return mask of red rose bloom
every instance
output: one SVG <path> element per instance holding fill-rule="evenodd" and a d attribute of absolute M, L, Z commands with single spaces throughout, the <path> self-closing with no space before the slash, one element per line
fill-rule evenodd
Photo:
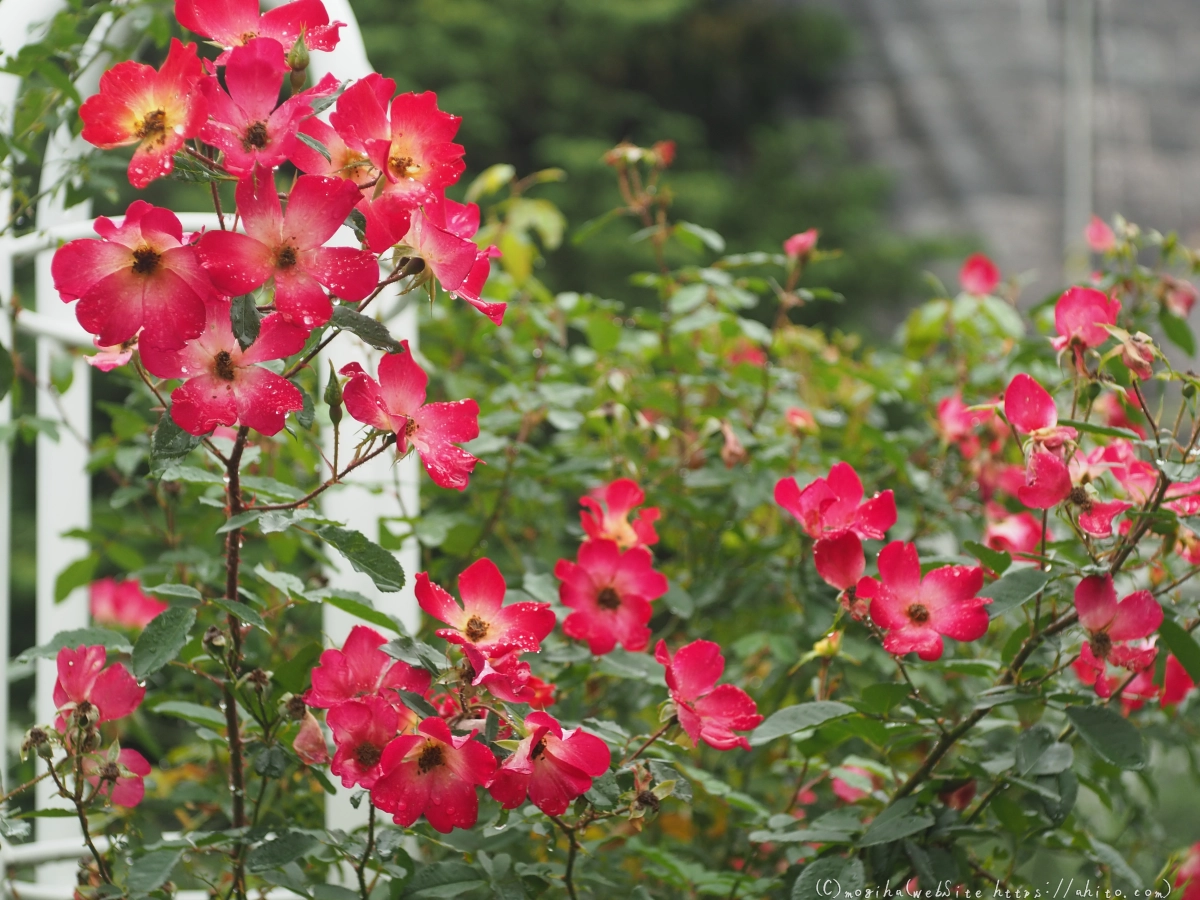
<path fill-rule="evenodd" d="M 350 247 L 324 247 L 360 199 L 356 184 L 346 179 L 307 175 L 296 178 L 283 213 L 272 171 L 257 166 L 252 174 L 241 179 L 236 190 L 237 207 L 247 234 L 230 231 L 209 231 L 202 236 L 197 247 L 198 255 L 217 288 L 228 295 L 243 295 L 274 279 L 274 305 L 285 320 L 308 331 L 329 321 L 333 305 L 323 289 L 327 288 L 343 300 L 359 302 L 370 294 L 379 280 L 379 265 L 373 254 Z"/>
<path fill-rule="evenodd" d="M 430 580 L 426 572 L 417 573 L 416 595 L 421 608 L 434 618 L 451 626 L 437 631 L 438 636 L 458 645 L 470 645 L 484 653 L 517 649 L 523 651 L 539 651 L 542 641 L 555 626 L 556 616 L 547 603 L 522 602 L 503 605 L 507 585 L 500 571 L 491 560 L 483 557 L 463 571 L 458 578 L 458 589 L 463 602 L 460 607 L 448 592 Z"/>
<path fill-rule="evenodd" d="M 652 568 L 653 560 L 649 551 L 639 546 L 622 553 L 614 540 L 588 540 L 581 545 L 576 562 L 558 560 L 554 574 L 561 582 L 560 597 L 564 605 L 574 610 L 563 623 L 563 631 L 570 638 L 587 641 L 591 653 L 600 655 L 610 652 L 618 643 L 628 651 L 643 651 L 648 645 L 651 631 L 646 626 L 652 615 L 651 602 L 666 593 L 669 587 L 667 579 Z"/>
<path fill-rule="evenodd" d="M 982 587 L 983 575 L 981 567 L 947 566 L 932 570 L 922 578 L 916 545 L 894 541 L 881 550 L 878 561 L 880 581 L 865 576 L 858 584 L 857 595 L 870 600 L 870 615 L 874 622 L 887 631 L 883 647 L 892 654 L 901 655 L 916 651 L 921 659 L 929 661 L 939 659 L 943 651 L 942 635 L 961 641 L 972 641 L 984 636 L 990 622 L 985 607 L 991 600 L 975 596 Z"/>
<path fill-rule="evenodd" d="M 385 355 L 379 365 L 379 382 L 369 377 L 359 364 L 351 363 L 340 369 L 341 374 L 352 376 L 343 391 L 346 410 L 357 420 L 380 430 L 395 432 L 399 454 L 406 453 L 410 442 L 416 449 L 426 470 L 434 482 L 442 487 L 464 490 L 478 459 L 456 444 L 478 438 L 478 405 L 473 399 L 445 402 L 426 403 L 427 375 L 414 360 L 406 342 L 402 340 L 403 352 Z"/>
<path fill-rule="evenodd" d="M 395 823 L 407 829 L 423 814 L 434 829 L 447 834 L 454 828 L 471 828 L 478 818 L 478 799 L 475 787 L 489 785 L 496 771 L 496 757 L 485 745 L 473 739 L 476 733 L 454 737 L 443 719 L 430 717 L 421 721 L 415 734 L 400 736 L 391 741 L 384 750 L 381 765 L 384 774 L 376 781 L 372 793 L 372 801 L 378 809 L 392 814 Z"/>
<path fill-rule="evenodd" d="M 336 749 L 331 765 L 331 774 L 341 777 L 344 787 L 360 786 L 370 790 L 382 774 L 381 760 L 384 748 L 403 730 L 413 730 L 418 720 L 418 716 L 406 707 L 398 709 L 380 695 L 369 695 L 359 699 L 346 701 L 330 709 L 326 716 L 326 721 L 332 731 Z"/>
<path fill-rule="evenodd" d="M 305 704 L 317 708 L 330 708 L 346 701 L 378 694 L 391 701 L 396 699 L 395 690 L 400 689 L 424 695 L 430 689 L 431 674 L 387 655 L 380 647 L 387 642 L 386 638 L 367 626 L 357 625 L 352 628 L 342 648 L 325 650 L 312 673 L 312 686 L 304 696 Z"/>
<path fill-rule="evenodd" d="M 56 726 L 61 731 L 64 726 L 64 712 L 95 712 L 94 722 L 112 721 L 130 715 L 140 704 L 145 694 L 145 688 L 138 685 L 131 674 L 119 662 L 105 668 L 107 652 L 103 645 L 62 648 L 57 655 L 58 676 L 52 697 L 59 714 Z"/>
<path fill-rule="evenodd" d="M 648 507 L 640 510 L 631 523 L 630 514 L 645 501 L 645 494 L 634 480 L 622 477 L 603 487 L 594 489 L 579 501 L 584 508 L 580 513 L 581 524 L 589 539 L 602 539 L 615 541 L 623 551 L 636 546 L 649 546 L 657 543 L 659 539 L 653 524 L 661 516 L 658 507 Z"/>
<path fill-rule="evenodd" d="M 1088 639 L 1081 650 L 1077 671 L 1091 668 L 1096 674 L 1095 686 L 1098 696 L 1105 697 L 1111 696 L 1111 687 L 1105 677 L 1108 662 L 1136 673 L 1153 665 L 1157 652 L 1153 646 L 1142 646 L 1131 642 L 1151 636 L 1163 622 L 1163 609 L 1148 590 L 1133 592 L 1118 603 L 1114 584 L 1111 575 L 1089 576 L 1081 580 L 1075 591 L 1075 601 L 1080 623 L 1088 633 Z"/>
<path fill-rule="evenodd" d="M 194 33 L 210 39 L 225 48 L 239 47 L 261 37 L 274 39 L 289 50 L 303 33 L 307 49 L 325 51 L 333 50 L 339 39 L 338 30 L 345 25 L 341 22 L 329 23 L 328 14 L 321 0 L 294 0 L 260 15 L 259 0 L 175 0 L 175 16 L 181 25 Z M 229 53 L 227 48 L 216 60 L 216 65 L 223 65 L 228 61 Z"/>
<path fill-rule="evenodd" d="M 754 701 L 740 688 L 729 684 L 715 685 L 726 665 L 718 644 L 708 641 L 698 640 L 679 648 L 673 659 L 665 642 L 660 640 L 655 651 L 655 659 L 665 667 L 666 682 L 681 725 L 696 745 L 702 740 L 718 750 L 728 750 L 738 746 L 748 750 L 750 746 L 746 738 L 734 732 L 756 728 L 763 720 Z"/>
<path fill-rule="evenodd" d="M 151 181 L 172 172 L 174 155 L 187 140 L 196 136 L 206 120 L 207 105 L 198 86 L 205 76 L 194 44 L 183 45 L 178 39 L 172 39 L 168 54 L 161 70 L 133 61 L 120 62 L 101 75 L 99 93 L 89 98 L 80 106 L 79 113 L 84 125 L 81 137 L 101 149 L 137 144 L 128 169 L 129 182 L 136 188 L 145 188 Z"/>
<path fill-rule="evenodd" d="M 276 434 L 283 428 L 286 414 L 303 408 L 303 397 L 296 385 L 258 364 L 271 360 L 286 358 L 302 349 L 306 339 L 305 331 L 289 324 L 277 313 L 267 316 L 261 323 L 259 335 L 250 347 L 243 351 L 232 330 L 229 302 L 217 297 L 206 304 L 207 320 L 205 332 L 181 349 L 168 352 L 145 346 L 140 350 L 143 363 L 151 373 L 164 378 L 187 379 L 172 394 L 171 417 L 182 430 L 194 435 L 205 435 L 219 425 L 245 425 L 267 436 Z"/>
<path fill-rule="evenodd" d="M 213 295 L 213 288 L 191 245 L 184 243 L 181 223 L 172 211 L 134 200 L 119 226 L 102 216 L 93 225 L 100 239 L 77 239 L 57 249 L 50 267 L 55 287 L 64 302 L 78 301 L 75 314 L 81 326 L 106 346 L 121 345 L 140 333 L 139 344 L 173 351 L 203 332 L 205 321 L 205 300 Z"/>
<path fill-rule="evenodd" d="M 774 494 L 776 502 L 796 518 L 809 536 L 815 538 L 814 560 L 819 576 L 833 587 L 844 590 L 854 586 L 866 567 L 861 539 L 881 540 L 896 521 L 897 515 L 893 491 L 887 490 L 862 503 L 865 490 L 853 466 L 840 461 L 832 467 L 827 478 L 817 478 L 802 490 L 793 477 L 783 478 L 776 485 Z"/>
<path fill-rule="evenodd" d="M 544 712 L 533 712 L 525 720 L 527 734 L 514 753 L 505 759 L 488 788 L 490 794 L 506 809 L 517 808 L 527 798 L 546 815 L 562 815 L 573 800 L 590 790 L 593 780 L 608 771 L 611 761 L 610 749 L 601 739 L 578 728 L 564 731 L 557 720 Z"/>
<path fill-rule="evenodd" d="M 151 765 L 136 749 L 120 749 L 115 763 L 104 762 L 94 756 L 88 756 L 83 759 L 84 776 L 90 785 L 99 788 L 98 795 L 109 797 L 114 805 L 129 808 L 139 805 L 145 794 L 144 777 L 152 771 Z"/>

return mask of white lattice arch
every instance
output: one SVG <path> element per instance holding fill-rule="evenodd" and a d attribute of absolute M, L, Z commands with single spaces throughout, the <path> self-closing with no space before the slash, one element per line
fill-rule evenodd
<path fill-rule="evenodd" d="M 36 528 L 36 643 L 45 643 L 59 631 L 88 625 L 87 590 L 79 588 L 59 604 L 54 601 L 55 578 L 68 563 L 87 554 L 86 542 L 62 536 L 66 531 L 90 528 L 90 479 L 87 473 L 88 450 L 78 438 L 64 431 L 58 442 L 40 436 L 37 443 Z M 36 337 L 38 381 L 47 382 L 51 360 L 66 347 L 91 347 L 91 339 L 76 322 L 73 308 L 59 300 L 49 275 L 53 250 L 66 240 L 94 235 L 90 203 L 67 207 L 61 191 L 38 203 L 35 231 L 17 238 L 0 236 L 0 343 L 12 347 L 9 315 L 17 267 L 33 264 L 37 311 L 22 311 L 16 320 L 18 330 Z M 4 897 L 19 896 L 28 900 L 71 900 L 77 861 L 85 847 L 73 818 L 38 818 L 34 844 L 0 847 Z M 396 466 L 384 456 L 356 471 L 350 484 L 325 494 L 324 513 L 376 538 L 381 518 L 418 510 L 416 458 L 410 457 Z M 10 639 L 11 457 L 7 445 L 0 454 L 0 686 L 0 772 L 7 774 L 6 751 L 11 755 L 8 698 Z M 324 0 L 331 19 L 347 23 L 333 52 L 311 54 L 314 79 L 330 71 L 342 80 L 362 77 L 372 71 L 349 0 Z M 0 0 L 0 58 L 14 54 L 66 4 L 63 0 Z M 38 416 L 66 419 L 84 440 L 90 439 L 91 368 L 76 358 L 72 387 L 56 399 L 44 390 L 37 393 Z M 380 594 L 368 577 L 354 571 L 339 558 L 332 575 L 338 584 L 373 598 L 378 607 L 398 616 L 411 630 L 418 625 L 419 612 L 410 587 L 399 594 Z M 82 97 L 94 94 L 101 74 L 112 62 L 100 39 L 108 28 L 131 28 L 125 20 L 104 19 L 83 53 L 85 64 L 75 86 Z M 40 179 L 43 188 L 56 184 L 69 161 L 94 150 L 64 129 L 50 139 Z M 327 826 L 346 830 L 365 821 L 366 809 L 352 809 L 348 790 L 326 800 Z M 38 661 L 36 673 L 36 718 L 43 723 L 53 718 L 54 662 Z M 393 334 L 417 344 L 415 307 L 401 308 L 394 294 L 381 296 L 375 303 L 386 312 L 389 305 L 398 310 L 388 321 Z M 0 72 L 0 131 L 10 132 L 20 80 Z M 326 639 L 340 644 L 356 620 L 328 606 L 323 614 Z M 6 877 L 11 866 L 39 864 L 36 884 L 12 882 Z M 180 216 L 186 231 L 215 226 L 213 214 L 187 213 Z M 416 543 L 410 539 L 398 555 L 407 573 L 420 563 Z M 348 345 L 336 347 L 337 362 L 366 361 L 366 353 Z M 11 421 L 11 400 L 0 401 L 0 424 Z M 39 809 L 56 804 L 45 788 L 36 796 Z M 0 191 L 0 210 L 11 207 L 11 195 Z M 344 228 L 334 242 L 352 242 L 354 236 Z M 204 892 L 180 892 L 179 898 L 201 900 Z M 279 6 L 278 0 L 266 0 L 265 6 Z"/>

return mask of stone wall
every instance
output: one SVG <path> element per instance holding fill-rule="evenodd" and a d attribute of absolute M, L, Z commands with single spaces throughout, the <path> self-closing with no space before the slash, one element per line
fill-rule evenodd
<path fill-rule="evenodd" d="M 977 235 L 1007 273 L 1032 268 L 1030 296 L 1060 283 L 1068 247 L 1064 226 L 1066 4 L 1093 3 L 1093 210 L 1107 218 L 1115 212 L 1160 229 L 1178 229 L 1191 243 L 1200 243 L 1200 55 L 1200 4 L 1197 0 L 801 0 L 835 9 L 854 25 L 859 43 L 836 105 L 861 156 L 893 172 L 897 184 L 893 207 L 898 227 L 913 233 L 963 233 Z"/>

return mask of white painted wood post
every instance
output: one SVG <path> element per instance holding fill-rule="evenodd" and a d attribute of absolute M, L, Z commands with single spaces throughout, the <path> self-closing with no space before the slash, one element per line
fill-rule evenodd
<path fill-rule="evenodd" d="M 49 641 L 60 631 L 88 626 L 89 618 L 87 587 L 76 588 L 61 603 L 55 601 L 55 582 L 65 566 L 90 552 L 87 540 L 65 537 L 66 531 L 90 529 L 91 479 L 88 470 L 91 433 L 91 368 L 79 357 L 72 362 L 73 377 L 69 388 L 59 396 L 50 385 L 51 367 L 55 356 L 68 352 L 68 347 L 56 338 L 41 334 L 37 339 L 37 416 L 62 421 L 57 439 L 41 434 L 37 437 L 35 638 L 38 645 Z M 64 125 L 48 141 L 38 187 L 45 192 L 38 204 L 36 224 L 39 230 L 90 219 L 90 202 L 66 207 L 65 190 L 51 191 L 69 171 L 70 162 L 86 154 L 88 147 Z M 40 251 L 35 258 L 35 290 L 38 315 L 59 330 L 78 334 L 78 341 L 90 343 L 75 319 L 73 306 L 63 303 L 54 288 L 50 270 L 54 248 Z M 113 24 L 111 16 L 104 16 L 83 48 L 83 66 L 75 84 L 82 97 L 97 91 L 99 78 L 110 59 L 103 42 Z M 35 711 L 37 723 L 52 723 L 56 709 L 52 694 L 57 676 L 55 660 L 36 661 Z M 79 823 L 70 818 L 37 819 L 34 833 L 37 840 L 71 839 L 82 841 Z M 72 860 L 40 866 L 37 878 L 40 883 L 70 883 L 77 867 Z M 51 783 L 44 781 L 36 785 L 37 808 L 66 807 Z"/>
<path fill-rule="evenodd" d="M 36 642 L 43 643 L 60 631 L 87 625 L 87 588 L 76 589 L 61 605 L 54 602 L 54 585 L 63 567 L 87 553 L 87 541 L 62 537 L 67 530 L 89 528 L 91 495 L 87 466 L 91 411 L 90 368 L 77 358 L 71 387 L 60 399 L 40 390 L 37 414 L 53 419 L 66 418 L 72 429 L 63 429 L 57 442 L 41 436 L 37 443 L 37 539 Z M 385 455 L 355 472 L 349 484 L 325 496 L 324 512 L 378 541 L 381 518 L 419 512 L 418 465 L 415 456 L 398 463 Z M 52 359 L 69 345 L 85 346 L 91 342 L 75 321 L 73 307 L 60 302 L 48 271 L 54 249 L 32 235 L 19 239 L 0 237 L 0 297 L 7 308 L 12 299 L 14 258 L 20 250 L 41 249 L 35 260 L 37 310 L 25 328 L 37 335 L 37 370 L 40 381 L 48 385 Z M 314 53 L 311 65 L 315 79 L 330 71 L 343 80 L 362 77 L 372 72 L 349 0 L 324 0 L 331 19 L 346 22 L 338 47 L 330 54 Z M 397 616 L 413 631 L 420 621 L 410 582 L 420 561 L 417 543 L 411 538 L 399 554 L 410 583 L 400 594 L 384 594 L 338 558 L 333 570 L 338 584 L 371 597 L 379 608 Z M 40 819 L 37 823 L 37 843 L 56 850 L 39 855 L 38 860 L 71 859 L 39 866 L 39 881 L 67 886 L 73 882 L 79 830 L 71 819 Z M 0 0 L 0 56 L 15 54 L 41 24 L 65 5 L 61 0 Z M 9 605 L 10 447 L 0 455 L 0 684 L 7 686 Z M 79 223 L 69 237 L 90 236 L 90 203 L 66 209 L 62 192 L 39 202 L 36 224 L 39 231 Z M 72 160 L 93 151 L 65 128 L 50 139 L 40 179 L 43 190 L 54 184 Z M 96 92 L 99 76 L 108 63 L 101 41 L 109 22 L 100 23 L 85 52 L 92 57 L 76 84 L 84 97 Z M 55 713 L 52 695 L 56 674 L 53 661 L 38 661 L 35 710 L 39 721 L 50 721 Z M 329 827 L 350 828 L 365 821 L 366 809 L 353 810 L 346 790 L 326 804 L 326 820 Z M 12 112 L 21 85 L 16 77 L 0 74 L 0 127 L 11 128 Z M 341 643 L 357 620 L 337 610 L 326 608 L 323 628 L 329 641 Z M 415 304 L 388 322 L 393 334 L 416 347 L 417 324 Z M 332 354 L 339 365 L 356 359 L 374 369 L 374 362 L 349 339 Z M 8 728 L 7 692 L 0 689 L 0 729 Z M 7 318 L 0 317 L 0 341 L 12 347 Z M 51 792 L 39 784 L 38 808 L 52 805 Z M 376 300 L 376 309 L 385 309 L 397 299 L 390 290 Z M 0 425 L 11 420 L 11 403 L 0 401 Z M 343 433 L 351 436 L 356 425 L 344 418 Z"/>
<path fill-rule="evenodd" d="M 402 515 L 415 515 L 419 512 L 418 465 L 415 453 L 397 464 L 392 454 L 384 454 L 354 472 L 345 485 L 326 494 L 321 506 L 325 514 L 379 541 L 381 518 Z M 335 553 L 332 576 L 336 584 L 371 597 L 377 607 L 398 617 L 412 633 L 419 626 L 420 615 L 411 583 L 421 560 L 416 539 L 409 538 L 398 555 L 406 574 L 406 586 L 400 593 L 384 594 L 375 588 L 369 577 L 355 571 Z M 331 20 L 347 22 L 337 47 L 329 54 L 312 53 L 313 81 L 329 72 L 343 80 L 363 77 L 373 72 L 349 0 L 324 0 Z M 337 367 L 356 360 L 373 374 L 380 355 L 351 340 L 338 340 L 319 361 L 318 375 L 322 382 L 328 377 L 328 359 Z M 326 826 L 348 830 L 367 822 L 367 808 L 364 803 L 356 811 L 348 800 L 354 791 L 339 787 L 337 795 L 326 798 Z M 361 621 L 341 611 L 326 605 L 322 622 L 327 639 L 333 644 L 341 644 L 353 626 Z M 410 304 L 402 313 L 387 322 L 394 337 L 408 340 L 414 349 L 417 343 L 416 304 Z M 349 447 L 359 425 L 346 415 L 341 423 L 342 447 Z M 372 305 L 383 310 L 396 303 L 395 289 L 387 289 Z M 326 454 L 332 454 L 332 431 L 325 434 Z"/>

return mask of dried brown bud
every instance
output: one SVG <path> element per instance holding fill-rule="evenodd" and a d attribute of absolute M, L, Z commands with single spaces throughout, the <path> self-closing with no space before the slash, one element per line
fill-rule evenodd
<path fill-rule="evenodd" d="M 286 701 L 284 706 L 287 714 L 290 719 L 297 721 L 303 719 L 307 710 L 307 706 L 301 695 L 291 695 Z"/>

